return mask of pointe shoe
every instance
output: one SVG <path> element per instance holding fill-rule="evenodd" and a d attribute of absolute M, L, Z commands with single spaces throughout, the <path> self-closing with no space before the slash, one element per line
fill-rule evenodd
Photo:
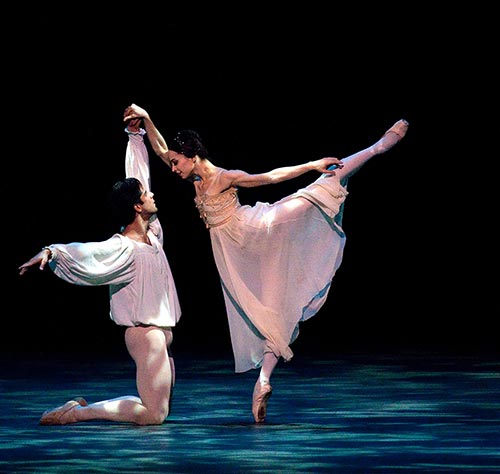
<path fill-rule="evenodd" d="M 67 423 L 62 422 L 62 417 L 70 411 L 77 406 L 87 406 L 88 404 L 85 399 L 81 397 L 77 397 L 76 399 L 68 401 L 64 405 L 51 410 L 48 410 L 44 412 L 39 422 L 40 425 L 62 425 Z"/>
<path fill-rule="evenodd" d="M 255 385 L 253 394 L 252 407 L 252 412 L 256 423 L 260 423 L 264 422 L 266 416 L 267 408 L 267 403 L 272 393 L 272 386 L 268 383 L 262 385 L 258 379 Z"/>
<path fill-rule="evenodd" d="M 406 120 L 402 119 L 399 120 L 399 121 L 395 123 L 392 127 L 385 132 L 384 136 L 388 134 L 390 132 L 396 133 L 399 137 L 403 138 L 405 135 L 407 131 L 409 124 Z"/>

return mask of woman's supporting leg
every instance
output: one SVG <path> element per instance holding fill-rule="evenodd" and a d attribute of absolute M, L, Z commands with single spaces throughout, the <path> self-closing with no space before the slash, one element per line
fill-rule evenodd
<path fill-rule="evenodd" d="M 252 412 L 256 423 L 261 423 L 265 421 L 267 410 L 267 404 L 272 392 L 272 387 L 270 383 L 271 376 L 279 360 L 279 358 L 271 351 L 269 351 L 264 353 L 263 361 L 258 379 L 254 387 L 252 402 Z"/>
<path fill-rule="evenodd" d="M 272 352 L 265 352 L 264 354 L 263 361 L 260 372 L 259 379 L 258 381 L 262 384 L 270 383 L 271 376 L 279 360 L 279 358 Z"/>

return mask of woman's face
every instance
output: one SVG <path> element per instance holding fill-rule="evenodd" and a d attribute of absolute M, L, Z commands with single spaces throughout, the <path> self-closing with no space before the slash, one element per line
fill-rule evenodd
<path fill-rule="evenodd" d="M 171 166 L 171 170 L 184 180 L 192 176 L 195 165 L 196 158 L 188 158 L 184 155 L 176 152 L 172 150 L 169 150 L 169 158 Z"/>

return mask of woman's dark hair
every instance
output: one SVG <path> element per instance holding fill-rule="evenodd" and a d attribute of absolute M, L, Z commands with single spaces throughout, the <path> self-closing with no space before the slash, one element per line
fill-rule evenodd
<path fill-rule="evenodd" d="M 115 183 L 109 195 L 109 204 L 114 217 L 118 225 L 123 226 L 123 227 L 131 223 L 135 217 L 135 212 L 134 205 L 142 202 L 141 198 L 142 194 L 141 187 L 141 182 L 135 178 L 129 178 Z"/>
<path fill-rule="evenodd" d="M 192 130 L 180 130 L 169 145 L 169 149 L 182 154 L 189 158 L 193 158 L 196 154 L 201 158 L 209 158 L 208 152 L 203 143 L 199 134 Z"/>

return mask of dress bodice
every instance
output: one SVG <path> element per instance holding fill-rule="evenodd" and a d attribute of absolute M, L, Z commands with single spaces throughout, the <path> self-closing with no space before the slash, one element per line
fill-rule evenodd
<path fill-rule="evenodd" d="M 207 228 L 219 226 L 227 222 L 228 222 L 240 205 L 238 198 L 237 190 L 235 187 L 231 187 L 220 193 L 212 195 L 206 193 L 195 197 L 195 204 Z"/>

